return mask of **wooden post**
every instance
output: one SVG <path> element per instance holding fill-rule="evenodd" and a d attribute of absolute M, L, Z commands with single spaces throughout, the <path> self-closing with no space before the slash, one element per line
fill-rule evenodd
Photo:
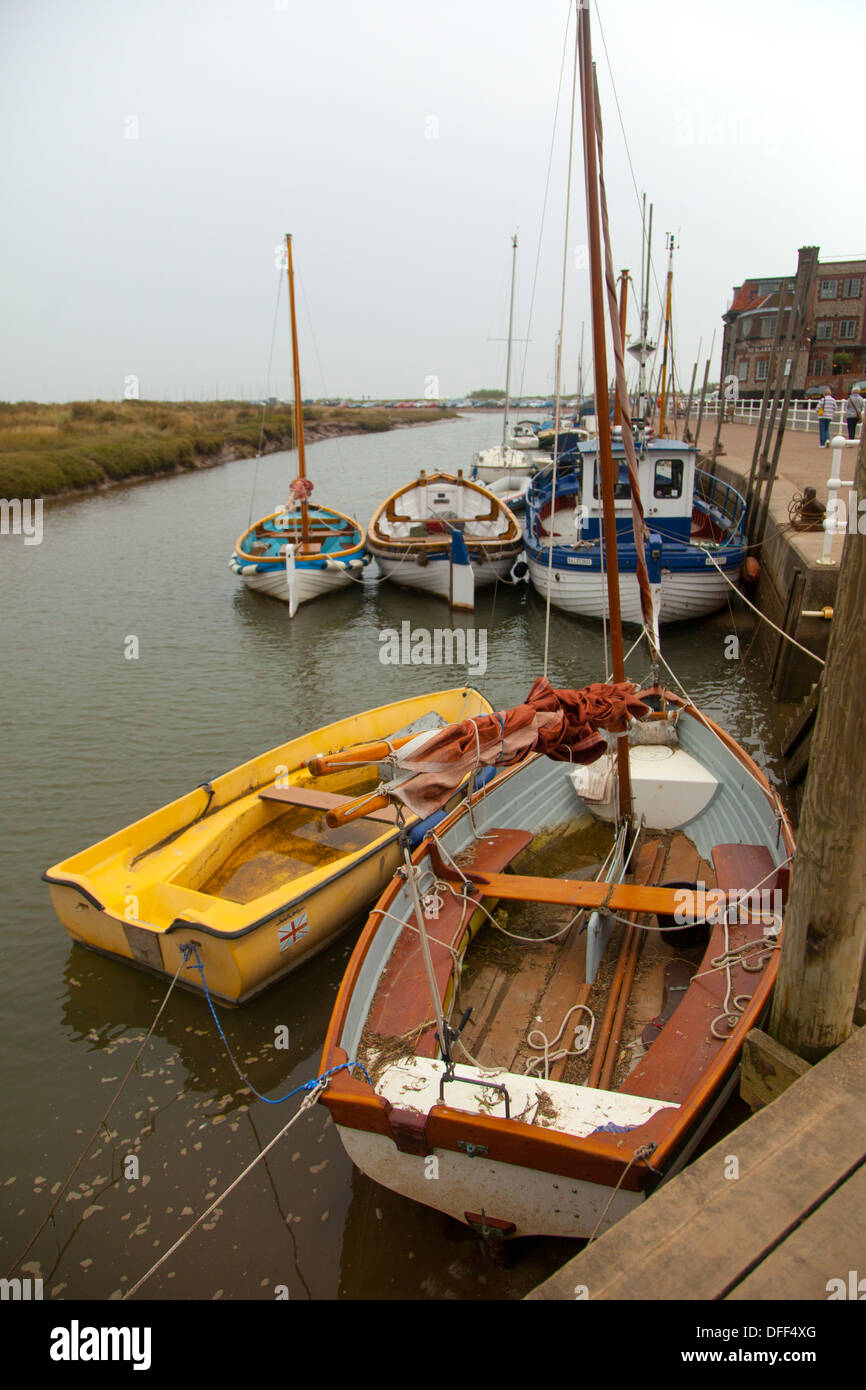
<path fill-rule="evenodd" d="M 683 438 L 686 442 L 691 439 L 691 434 L 689 428 L 690 411 L 693 397 L 698 364 L 696 359 L 693 369 L 686 408 L 683 434 Z"/>
<path fill-rule="evenodd" d="M 760 503 L 760 512 L 756 502 L 751 519 L 750 539 L 759 542 L 764 538 L 770 502 L 778 466 L 793 384 L 796 353 L 800 343 L 817 271 L 817 254 L 805 260 L 805 280 L 801 279 L 800 272 L 803 266 L 805 253 L 801 252 L 795 295 L 783 355 L 779 362 L 777 393 L 784 381 L 784 391 L 777 424 L 772 463 L 768 463 L 773 424 L 772 417 L 763 453 L 759 477 L 759 497 L 760 493 L 760 478 L 766 475 L 766 483 Z M 789 371 L 785 374 L 785 366 L 789 364 Z"/>
<path fill-rule="evenodd" d="M 866 538 L 855 532 L 847 536 L 841 564 L 821 700 L 816 719 L 790 898 L 787 907 L 780 965 L 769 1032 L 784 1046 L 809 1061 L 818 1061 L 850 1035 L 860 992 L 866 934 L 866 816 L 862 813 L 866 792 L 866 740 L 862 732 L 863 656 L 866 646 Z M 866 497 L 866 433 L 858 453 L 853 492 Z"/>
<path fill-rule="evenodd" d="M 772 343 L 769 356 L 767 374 L 756 435 L 751 466 L 746 491 L 747 506 L 751 506 L 762 442 L 769 398 L 775 384 L 782 324 L 785 310 L 784 303 L 787 291 L 779 289 L 779 302 Z M 793 314 L 795 296 L 792 294 L 791 314 Z"/>
<path fill-rule="evenodd" d="M 699 438 L 703 415 L 706 391 L 710 366 L 710 356 L 706 361 L 701 391 L 698 414 L 696 425 L 694 441 L 696 452 L 697 452 Z M 721 407 L 721 383 L 718 391 L 719 401 Z"/>

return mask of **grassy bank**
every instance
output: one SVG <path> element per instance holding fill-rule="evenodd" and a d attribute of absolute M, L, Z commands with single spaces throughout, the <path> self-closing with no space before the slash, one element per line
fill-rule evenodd
<path fill-rule="evenodd" d="M 0 496 L 7 499 L 44 497 L 77 491 L 87 491 L 124 480 L 188 470 L 221 462 L 292 446 L 292 408 L 268 406 L 262 422 L 262 407 L 231 402 L 177 403 L 132 400 L 118 404 L 96 401 L 52 404 L 0 402 Z M 308 406 L 304 408 L 305 437 L 309 442 L 332 435 L 386 431 L 398 426 L 450 417 L 456 412 L 436 409 L 362 409 Z"/>

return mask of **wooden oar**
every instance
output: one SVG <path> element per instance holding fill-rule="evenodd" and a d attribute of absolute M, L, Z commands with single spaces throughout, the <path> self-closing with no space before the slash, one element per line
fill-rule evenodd
<path fill-rule="evenodd" d="M 387 796 L 380 794 L 368 794 L 348 803 L 342 807 L 327 811 L 325 818 L 327 825 L 332 828 L 337 828 L 345 825 L 357 819 L 369 816 L 372 812 L 382 810 L 392 804 Z"/>
<path fill-rule="evenodd" d="M 315 755 L 304 764 L 315 778 L 353 766 L 361 766 L 380 761 L 386 758 L 395 750 L 412 741 L 418 735 L 409 735 L 390 740 L 360 744 L 333 754 Z"/>

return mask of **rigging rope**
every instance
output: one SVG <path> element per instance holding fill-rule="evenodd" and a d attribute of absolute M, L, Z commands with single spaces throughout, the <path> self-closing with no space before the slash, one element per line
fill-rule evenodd
<path fill-rule="evenodd" d="M 335 1073 L 345 1069 L 358 1067 L 363 1073 L 369 1084 L 370 1079 L 363 1067 L 357 1062 L 351 1063 L 347 1062 L 331 1069 L 320 1076 L 305 1083 L 290 1094 L 296 1094 L 301 1091 L 307 1092 L 296 1113 L 268 1144 L 256 1156 L 221 1194 L 196 1219 L 178 1239 L 124 1295 L 122 1301 L 126 1301 L 134 1295 L 186 1240 L 209 1215 L 216 1210 L 239 1184 L 279 1141 L 297 1121 L 305 1111 L 311 1107 L 326 1088 L 328 1078 Z"/>
<path fill-rule="evenodd" d="M 14 1270 L 20 1266 L 53 1214 L 72 1180 L 80 1168 L 99 1133 L 104 1128 L 108 1116 L 120 1097 L 145 1047 L 151 1036 L 172 992 L 179 975 L 187 961 L 185 956 L 180 962 L 154 1018 L 111 1101 L 94 1129 L 76 1162 L 57 1192 L 45 1217 L 21 1254 L 11 1267 L 8 1278 Z"/>

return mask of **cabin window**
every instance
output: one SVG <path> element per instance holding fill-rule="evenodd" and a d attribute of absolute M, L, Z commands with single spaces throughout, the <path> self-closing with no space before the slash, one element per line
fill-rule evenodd
<path fill-rule="evenodd" d="M 656 460 L 654 483 L 654 497 L 665 499 L 676 499 L 682 497 L 683 477 L 683 462 L 679 459 Z"/>
<path fill-rule="evenodd" d="M 615 501 L 628 501 L 631 497 L 631 492 L 628 477 L 627 463 L 624 459 L 619 461 L 618 477 L 614 485 L 614 495 Z M 601 496 L 601 490 L 599 466 L 596 461 L 593 491 L 593 496 L 597 501 Z"/>

